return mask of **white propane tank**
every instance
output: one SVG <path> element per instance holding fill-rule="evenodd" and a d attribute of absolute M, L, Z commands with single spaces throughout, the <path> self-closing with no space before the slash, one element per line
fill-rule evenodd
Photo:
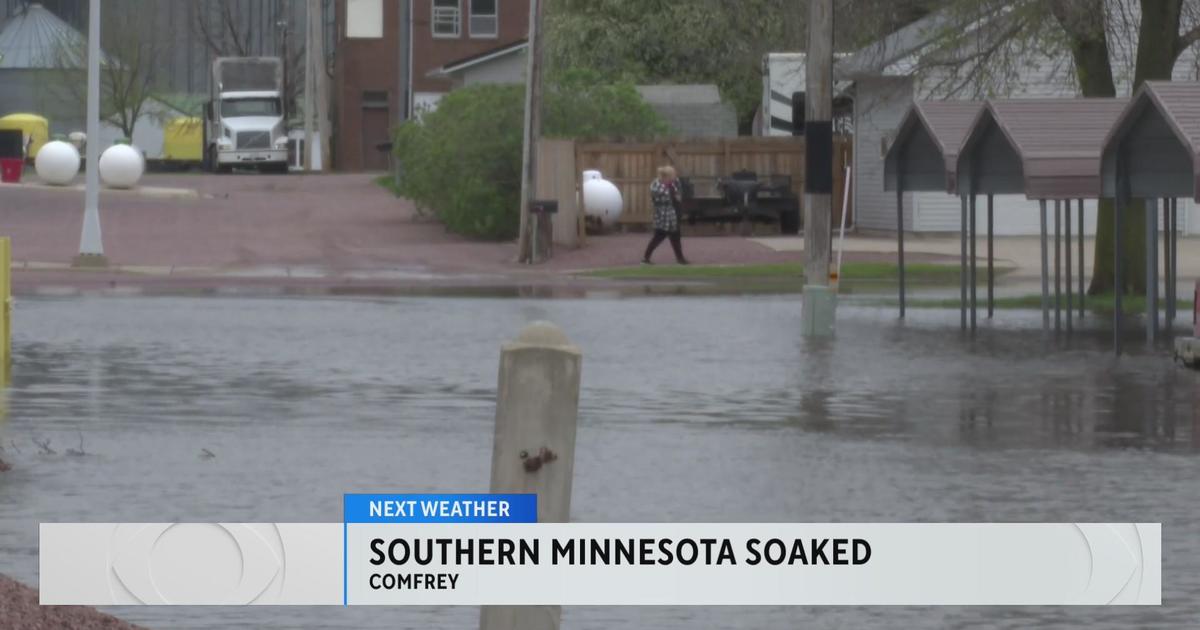
<path fill-rule="evenodd" d="M 621 193 L 617 186 L 607 180 L 596 178 L 598 179 L 585 180 L 583 186 L 583 195 L 584 207 L 586 216 L 596 219 L 606 227 L 613 227 L 623 212 L 623 201 Z"/>
<path fill-rule="evenodd" d="M 38 176 L 45 184 L 56 186 L 65 186 L 72 182 L 80 170 L 80 155 L 77 149 L 70 143 L 55 140 L 44 145 L 37 154 L 35 160 L 35 169 Z"/>
<path fill-rule="evenodd" d="M 135 187 L 144 173 L 145 163 L 139 151 L 130 145 L 117 144 L 110 147 L 104 151 L 99 160 L 99 174 L 104 184 L 111 188 L 118 189 L 126 189 Z"/>

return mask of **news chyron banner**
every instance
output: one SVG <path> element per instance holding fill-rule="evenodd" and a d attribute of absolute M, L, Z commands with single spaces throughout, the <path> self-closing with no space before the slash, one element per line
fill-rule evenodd
<path fill-rule="evenodd" d="M 772 523 L 538 524 L 535 495 L 346 495 L 343 523 L 42 524 L 40 530 L 40 594 L 43 605 L 565 605 L 569 606 L 638 605 L 1157 605 L 1161 603 L 1161 526 L 1157 524 L 794 524 Z"/>

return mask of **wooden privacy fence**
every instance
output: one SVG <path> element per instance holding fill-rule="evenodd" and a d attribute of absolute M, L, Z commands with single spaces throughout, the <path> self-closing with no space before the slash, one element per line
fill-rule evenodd
<path fill-rule="evenodd" d="M 625 202 L 621 223 L 632 226 L 643 226 L 652 222 L 652 208 L 649 196 L 649 187 L 659 165 L 672 164 L 681 176 L 691 178 L 696 184 L 696 195 L 717 196 L 715 185 L 717 178 L 728 177 L 740 169 L 753 171 L 763 178 L 774 176 L 790 176 L 793 190 L 803 201 L 805 172 L 805 146 L 803 138 L 773 137 L 746 137 L 725 139 L 686 141 L 667 141 L 652 143 L 576 143 L 576 171 L 597 170 L 620 189 Z M 834 183 L 833 226 L 840 225 L 843 200 L 845 167 L 851 160 L 851 138 L 837 136 L 834 141 Z M 848 226 L 853 223 L 851 214 L 847 221 Z"/>

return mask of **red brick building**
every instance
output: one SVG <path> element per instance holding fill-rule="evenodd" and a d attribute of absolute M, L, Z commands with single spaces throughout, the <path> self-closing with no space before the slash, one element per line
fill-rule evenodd
<path fill-rule="evenodd" d="M 335 159 L 338 170 L 381 170 L 387 167 L 387 155 L 376 147 L 390 141 L 390 129 L 424 107 L 432 107 L 453 86 L 450 80 L 430 75 L 434 71 L 453 62 L 508 48 L 528 35 L 529 0 L 337 0 L 338 31 L 335 76 L 336 120 Z"/>

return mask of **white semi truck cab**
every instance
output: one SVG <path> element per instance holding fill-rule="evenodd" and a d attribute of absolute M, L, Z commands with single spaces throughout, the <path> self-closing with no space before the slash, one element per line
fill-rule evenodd
<path fill-rule="evenodd" d="M 214 60 L 210 98 L 206 108 L 205 141 L 205 162 L 210 170 L 226 172 L 235 167 L 255 167 L 265 171 L 287 172 L 288 166 L 288 140 L 283 93 L 283 65 L 281 59 L 272 57 L 232 58 L 225 57 Z"/>

